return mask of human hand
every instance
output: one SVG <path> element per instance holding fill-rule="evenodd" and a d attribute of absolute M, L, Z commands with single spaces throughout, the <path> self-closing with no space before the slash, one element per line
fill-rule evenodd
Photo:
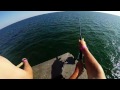
<path fill-rule="evenodd" d="M 80 62 L 77 62 L 75 69 L 75 71 L 74 72 L 78 74 L 78 77 L 83 71 L 83 66 L 82 61 L 78 61 Z"/>
<path fill-rule="evenodd" d="M 82 62 L 80 61 L 78 62 L 77 63 L 75 69 L 73 73 L 70 77 L 69 79 L 77 79 L 82 73 L 84 68 Z"/>
<path fill-rule="evenodd" d="M 83 40 L 79 40 L 79 48 L 82 52 L 84 49 L 88 49 L 85 41 L 84 42 L 84 38 L 81 39 Z"/>
<path fill-rule="evenodd" d="M 19 68 L 13 64 L 7 59 L 1 56 L 0 57 L 0 79 L 33 79 L 33 72 L 32 68 L 26 58 L 24 58 L 22 59 L 24 64 L 24 69 Z"/>

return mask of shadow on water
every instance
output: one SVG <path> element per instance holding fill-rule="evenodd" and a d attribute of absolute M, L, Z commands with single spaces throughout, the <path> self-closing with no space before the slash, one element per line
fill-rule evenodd
<path fill-rule="evenodd" d="M 69 57 L 64 61 L 59 60 L 62 59 L 57 57 L 59 56 L 57 56 L 55 61 L 54 62 L 52 66 L 52 70 L 51 73 L 52 79 L 65 79 L 62 74 L 62 68 L 63 68 L 65 64 L 75 64 L 75 61 L 73 57 Z"/>

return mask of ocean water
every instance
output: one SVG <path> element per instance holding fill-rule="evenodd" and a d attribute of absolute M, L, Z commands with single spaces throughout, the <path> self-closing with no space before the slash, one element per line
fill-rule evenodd
<path fill-rule="evenodd" d="M 60 55 L 65 53 L 68 52 L 72 53 L 76 58 L 79 52 L 78 47 L 79 31 L 79 27 L 82 27 L 81 28 L 82 35 L 84 38 L 86 42 L 88 47 L 91 52 L 102 66 L 105 72 L 107 78 L 109 79 L 113 78 L 114 79 L 120 78 L 120 17 L 112 15 L 95 12 L 81 11 L 71 11 L 67 12 L 60 12 L 48 14 L 37 16 L 27 19 L 21 21 L 13 24 L 4 28 L 0 30 L 0 54 L 5 57 L 9 59 L 12 63 L 16 65 L 20 63 L 22 58 L 27 57 L 32 67 L 33 66 L 43 62 Z M 81 26 L 80 26 L 79 22 L 80 19 Z"/>

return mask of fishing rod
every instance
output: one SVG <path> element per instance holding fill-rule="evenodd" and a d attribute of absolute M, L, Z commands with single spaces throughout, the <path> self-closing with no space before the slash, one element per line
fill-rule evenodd
<path fill-rule="evenodd" d="M 79 21 L 80 27 L 79 25 L 80 33 L 80 38 L 78 39 L 82 40 L 81 28 L 81 25 Z M 80 55 L 79 56 L 79 60 L 82 60 L 82 52 L 83 51 L 79 50 Z"/>
<path fill-rule="evenodd" d="M 82 61 L 83 67 L 86 69 L 85 63 L 83 59 L 83 55 L 81 50 L 79 48 L 79 52 L 77 60 L 80 61 Z M 82 35 L 81 28 L 80 19 L 79 22 L 79 33 L 80 37 L 79 35 L 79 40 L 82 40 Z"/>
<path fill-rule="evenodd" d="M 78 59 L 77 57 L 78 62 L 80 60 L 82 60 L 83 56 L 82 52 L 83 51 L 79 50 Z M 80 34 L 79 39 L 82 40 L 82 36 L 81 29 L 80 19 L 79 22 L 79 36 Z"/>

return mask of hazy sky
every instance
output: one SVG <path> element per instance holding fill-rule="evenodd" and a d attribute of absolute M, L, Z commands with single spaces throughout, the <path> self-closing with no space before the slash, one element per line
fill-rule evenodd
<path fill-rule="evenodd" d="M 1 29 L 11 24 L 24 19 L 38 15 L 49 13 L 57 12 L 61 12 L 59 11 L 0 11 L 0 29 Z M 96 11 L 99 12 L 107 13 L 120 16 L 120 11 Z"/>
<path fill-rule="evenodd" d="M 0 29 L 5 27 L 11 24 L 24 19 L 35 16 L 43 14 L 56 12 L 58 11 L 0 11 Z"/>

